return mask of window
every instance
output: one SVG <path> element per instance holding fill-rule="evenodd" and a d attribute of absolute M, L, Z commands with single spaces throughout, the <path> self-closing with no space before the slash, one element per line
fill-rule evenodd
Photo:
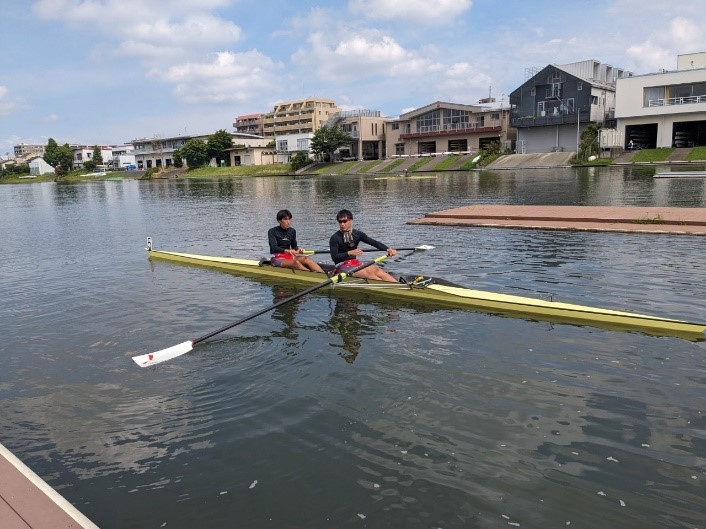
<path fill-rule="evenodd" d="M 583 87 L 583 85 L 580 81 L 578 84 L 577 82 L 577 91 L 582 91 Z"/>
<path fill-rule="evenodd" d="M 536 87 L 533 86 L 531 89 L 530 94 L 531 96 L 535 96 L 536 94 Z"/>
<path fill-rule="evenodd" d="M 391 130 L 399 130 L 399 123 L 392 123 L 391 126 Z"/>
<path fill-rule="evenodd" d="M 297 151 L 308 151 L 309 147 L 309 139 L 307 138 L 300 138 L 298 139 L 297 140 Z"/>
<path fill-rule="evenodd" d="M 285 140 L 278 140 L 277 145 L 277 151 L 280 152 L 287 152 L 288 150 L 288 140 L 284 139 Z"/>
<path fill-rule="evenodd" d="M 439 109 L 423 115 L 417 118 L 417 132 L 423 133 L 424 132 L 434 132 L 439 130 L 441 118 Z"/>
<path fill-rule="evenodd" d="M 398 155 L 403 155 L 404 153 L 404 143 L 398 143 L 396 144 L 395 145 L 395 154 Z"/>
<path fill-rule="evenodd" d="M 461 130 L 470 128 L 469 125 L 471 113 L 469 111 L 457 109 L 445 109 L 443 112 L 443 130 Z"/>

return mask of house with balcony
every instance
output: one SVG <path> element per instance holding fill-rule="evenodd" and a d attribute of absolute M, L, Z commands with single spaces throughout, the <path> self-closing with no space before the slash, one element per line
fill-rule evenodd
<path fill-rule="evenodd" d="M 672 147 L 682 148 L 706 145 L 706 52 L 679 55 L 677 61 L 677 69 L 673 71 L 662 70 L 659 72 L 619 79 L 617 85 L 616 109 L 617 128 L 622 134 L 626 149 Z"/>
<path fill-rule="evenodd" d="M 387 157 L 433 154 L 438 153 L 466 153 L 476 151 L 493 142 L 498 142 L 504 146 L 511 145 L 515 138 L 515 132 L 509 127 L 509 108 L 502 108 L 502 104 L 496 108 L 478 105 L 468 105 L 438 101 L 403 114 L 399 118 L 386 121 L 384 134 Z"/>
<path fill-rule="evenodd" d="M 95 146 L 85 145 L 72 145 L 71 148 L 73 159 L 72 165 L 74 169 L 83 168 L 85 162 L 92 161 Z M 112 161 L 113 156 L 112 147 L 110 146 L 99 146 L 103 163 L 107 164 Z"/>
<path fill-rule="evenodd" d="M 380 110 L 356 109 L 336 113 L 326 124 L 329 127 L 337 127 L 348 134 L 352 140 L 350 145 L 343 146 L 337 150 L 337 158 L 343 160 L 353 159 L 364 160 L 385 159 L 385 141 L 384 136 L 385 118 L 381 116 Z"/>
<path fill-rule="evenodd" d="M 174 164 L 174 152 L 184 146 L 186 142 L 192 139 L 197 139 L 207 143 L 208 135 L 202 135 L 198 136 L 184 136 L 164 137 L 156 136 L 152 138 L 144 138 L 132 140 L 133 152 L 138 170 L 145 170 L 153 168 L 158 169 L 170 167 Z"/>
<path fill-rule="evenodd" d="M 609 129 L 615 125 L 616 90 L 617 80 L 632 76 L 632 72 L 593 60 L 588 60 L 562 65 L 549 65 L 543 68 L 529 69 L 526 81 L 510 94 L 511 115 L 510 124 L 517 129 L 517 153 L 537 153 L 567 151 L 577 152 L 580 141 L 580 134 L 590 122 Z"/>

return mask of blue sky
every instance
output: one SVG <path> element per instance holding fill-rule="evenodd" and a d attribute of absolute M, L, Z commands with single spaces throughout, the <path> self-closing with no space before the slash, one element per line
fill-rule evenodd
<path fill-rule="evenodd" d="M 136 138 L 185 134 L 209 134 L 219 129 L 231 130 L 234 116 L 269 111 L 277 101 L 313 96 L 332 98 L 344 109 L 367 108 L 391 117 L 438 100 L 471 104 L 490 94 L 500 101 L 523 82 L 528 68 L 593 59 L 640 73 L 676 68 L 677 54 L 706 51 L 706 11 L 700 1 L 675 4 L 661 0 L 505 0 L 360 0 L 320 1 L 270 0 L 266 2 L 237 0 L 3 0 L 0 40 L 0 157 L 20 142 L 45 144 L 50 136 L 62 143 L 121 144 Z"/>

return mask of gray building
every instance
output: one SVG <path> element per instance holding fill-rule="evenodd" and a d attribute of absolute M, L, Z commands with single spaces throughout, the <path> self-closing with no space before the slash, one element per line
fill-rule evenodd
<path fill-rule="evenodd" d="M 528 70 L 528 80 L 510 94 L 511 113 L 511 126 L 517 129 L 517 153 L 534 153 L 564 151 L 577 152 L 581 133 L 589 123 L 595 123 L 603 127 L 615 127 L 615 88 L 617 79 L 632 75 L 631 72 L 592 60 L 588 60 L 564 65 L 549 65 L 540 69 Z"/>

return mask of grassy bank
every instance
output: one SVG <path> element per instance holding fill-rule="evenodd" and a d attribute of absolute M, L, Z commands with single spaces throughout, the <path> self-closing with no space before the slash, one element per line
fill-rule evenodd
<path fill-rule="evenodd" d="M 181 178 L 208 178 L 231 177 L 271 176 L 291 175 L 293 173 L 289 164 L 277 164 L 275 165 L 256 165 L 223 167 L 204 167 L 188 170 L 178 176 Z"/>

